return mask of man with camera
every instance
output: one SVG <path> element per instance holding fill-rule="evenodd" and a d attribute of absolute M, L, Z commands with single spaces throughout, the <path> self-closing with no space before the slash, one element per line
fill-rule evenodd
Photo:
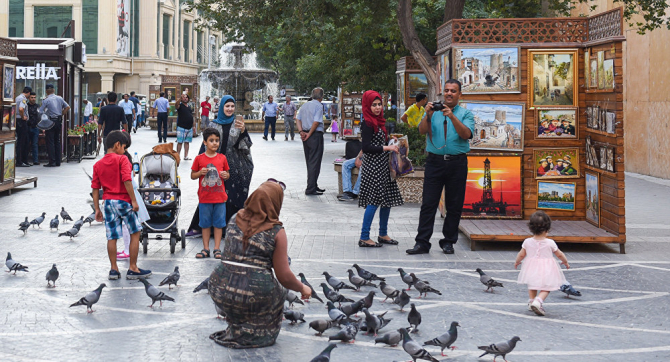
<path fill-rule="evenodd" d="M 461 93 L 461 84 L 458 80 L 450 79 L 444 83 L 444 102 L 429 102 L 426 106 L 426 115 L 419 125 L 419 133 L 428 134 L 426 150 L 429 154 L 426 160 L 423 190 L 423 199 L 420 214 L 418 233 L 415 239 L 415 246 L 405 251 L 409 254 L 420 254 L 429 253 L 431 246 L 430 239 L 433 232 L 436 212 L 442 192 L 445 187 L 445 206 L 447 214 L 442 229 L 443 237 L 438 243 L 445 254 L 454 254 L 453 244 L 458 240 L 458 229 L 465 196 L 468 166 L 466 153 L 470 151 L 469 141 L 472 137 L 474 132 L 474 118 L 471 112 L 458 104 Z"/>

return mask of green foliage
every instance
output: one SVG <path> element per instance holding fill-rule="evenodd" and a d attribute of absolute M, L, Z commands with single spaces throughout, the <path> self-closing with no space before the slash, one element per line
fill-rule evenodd
<path fill-rule="evenodd" d="M 93 107 L 92 110 L 92 115 L 96 116 L 96 118 L 99 114 L 100 107 Z"/>
<path fill-rule="evenodd" d="M 424 168 L 427 155 L 425 150 L 426 146 L 426 136 L 420 134 L 418 127 L 411 127 L 405 123 L 401 122 L 397 122 L 395 129 L 395 133 L 407 135 L 409 145 L 408 158 L 411 160 L 414 167 L 419 167 Z"/>

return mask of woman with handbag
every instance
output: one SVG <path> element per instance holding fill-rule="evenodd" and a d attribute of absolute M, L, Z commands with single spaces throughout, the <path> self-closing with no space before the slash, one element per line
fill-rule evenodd
<path fill-rule="evenodd" d="M 391 207 L 403 205 L 403 200 L 396 181 L 391 178 L 389 160 L 392 152 L 398 152 L 398 145 L 387 146 L 388 135 L 383 116 L 382 98 L 377 92 L 370 90 L 363 93 L 362 106 L 364 121 L 361 126 L 363 159 L 361 168 L 366 170 L 361 174 L 361 184 L 359 198 L 359 207 L 364 207 L 365 211 L 360 239 L 358 243 L 359 247 L 380 247 L 384 244 L 396 245 L 399 243 L 387 235 L 387 226 Z M 380 218 L 379 235 L 376 242 L 370 239 L 370 227 L 375 214 L 380 207 Z"/>

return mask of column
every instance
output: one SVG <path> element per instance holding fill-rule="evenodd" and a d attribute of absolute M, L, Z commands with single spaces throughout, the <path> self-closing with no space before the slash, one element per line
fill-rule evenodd
<path fill-rule="evenodd" d="M 9 24 L 8 18 L 9 12 L 9 2 L 7 1 L 0 1 L 0 24 Z M 4 26 L 0 27 L 0 37 L 7 37 L 8 35 L 8 26 Z"/>
<path fill-rule="evenodd" d="M 25 6 L 24 11 L 24 37 L 26 38 L 30 38 L 34 37 L 34 7 L 32 6 Z"/>
<path fill-rule="evenodd" d="M 149 85 L 151 84 L 151 80 L 152 80 L 151 74 L 139 74 L 139 79 L 140 77 L 139 84 L 139 88 L 138 92 L 139 94 L 143 94 L 149 96 Z"/>
<path fill-rule="evenodd" d="M 114 72 L 100 72 L 101 80 L 101 92 L 103 92 L 114 91 Z"/>

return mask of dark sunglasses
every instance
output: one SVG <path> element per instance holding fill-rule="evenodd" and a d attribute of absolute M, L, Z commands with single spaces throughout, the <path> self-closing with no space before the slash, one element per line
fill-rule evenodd
<path fill-rule="evenodd" d="M 286 184 L 283 182 L 277 180 L 273 178 L 270 178 L 266 181 L 279 184 L 283 191 L 284 190 L 286 189 Z"/>

